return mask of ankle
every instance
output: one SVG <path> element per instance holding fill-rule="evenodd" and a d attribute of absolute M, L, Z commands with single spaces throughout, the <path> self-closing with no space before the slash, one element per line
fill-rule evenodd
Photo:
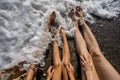
<path fill-rule="evenodd" d="M 78 33 L 79 32 L 79 28 L 77 26 L 75 29 L 75 33 Z"/>
<path fill-rule="evenodd" d="M 82 26 L 83 28 L 86 24 L 85 20 L 82 20 Z"/>

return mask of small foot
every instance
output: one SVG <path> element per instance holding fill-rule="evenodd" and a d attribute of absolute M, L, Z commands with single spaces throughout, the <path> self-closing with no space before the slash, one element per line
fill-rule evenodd
<path fill-rule="evenodd" d="M 48 31 L 50 31 L 50 27 L 51 25 L 55 20 L 56 16 L 56 12 L 54 10 L 51 15 L 49 17 L 47 23 Z"/>
<path fill-rule="evenodd" d="M 76 16 L 78 16 L 82 18 L 83 18 L 83 11 L 81 7 L 80 6 L 76 6 Z"/>
<path fill-rule="evenodd" d="M 73 9 L 71 9 L 69 13 L 69 15 L 73 21 L 76 21 L 75 15 L 76 17 L 75 12 L 75 10 Z"/>

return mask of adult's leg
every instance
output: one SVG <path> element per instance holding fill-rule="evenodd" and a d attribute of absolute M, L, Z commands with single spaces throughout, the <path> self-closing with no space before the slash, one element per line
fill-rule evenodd
<path fill-rule="evenodd" d="M 63 80 L 68 80 L 68 76 L 67 72 L 66 65 L 70 63 L 70 54 L 68 45 L 67 40 L 66 34 L 64 29 L 61 29 L 61 33 L 63 40 L 63 47 L 62 56 L 63 54 L 62 63 L 62 72 Z"/>
<path fill-rule="evenodd" d="M 92 73 L 91 77 L 95 76 L 94 77 L 94 79 L 92 80 L 99 80 L 98 76 L 96 72 L 92 59 L 86 47 L 86 45 L 83 38 L 82 37 L 81 32 L 80 34 L 78 27 L 75 32 L 75 39 L 77 51 L 81 59 L 82 58 L 83 58 L 89 62 L 90 60 L 92 63 L 91 64 L 93 65 L 91 69 Z M 84 68 L 83 66 L 82 69 Z M 81 63 L 82 65 L 82 62 Z M 85 73 L 85 72 L 84 71 L 84 73 Z"/>
<path fill-rule="evenodd" d="M 61 80 L 61 62 L 59 54 L 59 50 L 57 41 L 54 41 L 53 46 L 53 61 L 54 67 L 54 71 L 53 75 L 52 80 Z"/>
<path fill-rule="evenodd" d="M 78 26 L 78 22 L 75 18 L 75 14 L 73 10 L 72 10 L 71 14 L 73 15 L 71 16 L 73 21 L 74 21 L 74 24 L 76 25 L 74 25 L 76 29 L 75 32 L 75 41 L 78 54 L 81 60 L 80 62 L 82 65 L 82 61 L 83 59 L 87 61 L 87 62 L 91 62 L 92 67 L 91 68 L 91 75 L 92 73 L 91 77 L 93 77 L 94 76 L 93 80 L 99 80 L 98 76 L 95 69 L 92 59 L 87 49 L 86 44 L 79 30 Z M 83 66 L 82 69 L 84 72 L 85 74 L 84 68 Z M 81 74 L 84 76 L 85 76 L 83 73 Z M 92 79 L 93 78 L 91 78 L 91 79 Z"/>
<path fill-rule="evenodd" d="M 86 42 L 88 48 L 93 59 L 96 69 L 98 74 L 101 79 L 102 80 L 120 80 L 120 77 L 118 73 L 108 61 L 104 56 L 101 51 L 100 52 L 99 46 L 96 39 L 95 38 L 93 34 L 88 26 L 83 19 L 83 22 L 82 26 L 84 34 L 84 38 Z M 80 10 L 78 6 L 78 12 L 81 18 L 82 17 L 83 18 L 83 13 L 81 9 Z"/>

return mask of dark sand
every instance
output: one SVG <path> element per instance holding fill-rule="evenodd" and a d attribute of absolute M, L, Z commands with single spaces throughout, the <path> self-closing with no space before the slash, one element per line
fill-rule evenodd
<path fill-rule="evenodd" d="M 96 22 L 93 24 L 89 24 L 89 25 L 97 40 L 101 49 L 101 50 L 110 63 L 113 65 L 116 70 L 120 73 L 120 15 L 118 18 L 110 19 L 109 20 L 103 19 L 96 17 Z M 78 57 L 76 53 L 74 39 L 72 39 L 68 38 L 68 42 L 70 50 L 71 60 L 72 65 L 74 66 L 75 72 L 75 76 L 76 80 L 79 80 L 80 78 L 80 72 L 79 61 Z M 46 52 L 46 59 L 45 57 L 46 66 L 44 68 L 44 73 L 46 73 L 46 71 L 51 64 L 52 66 L 52 43 L 51 45 L 50 43 L 49 48 Z M 41 80 L 45 80 L 46 75 L 45 77 L 44 75 Z M 60 53 L 62 49 L 60 47 Z"/>

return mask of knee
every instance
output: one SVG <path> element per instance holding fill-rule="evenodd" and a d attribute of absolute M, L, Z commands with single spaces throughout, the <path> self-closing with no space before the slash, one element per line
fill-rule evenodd
<path fill-rule="evenodd" d="M 68 59 L 63 59 L 62 62 L 62 66 L 67 66 L 70 62 L 70 60 Z"/>
<path fill-rule="evenodd" d="M 56 60 L 54 64 L 54 66 L 55 68 L 61 66 L 61 61 Z"/>
<path fill-rule="evenodd" d="M 91 48 L 90 51 L 91 56 L 94 57 L 98 57 L 102 55 L 101 50 L 98 48 Z"/>
<path fill-rule="evenodd" d="M 91 57 L 90 53 L 86 50 L 84 50 L 79 53 L 79 57 L 91 58 Z"/>

